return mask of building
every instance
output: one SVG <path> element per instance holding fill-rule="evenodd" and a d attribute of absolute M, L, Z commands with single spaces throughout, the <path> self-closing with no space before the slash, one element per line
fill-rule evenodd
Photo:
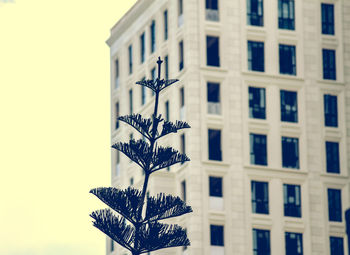
<path fill-rule="evenodd" d="M 153 95 L 134 83 L 139 80 L 156 76 L 156 57 L 161 56 L 165 61 L 163 76 L 181 80 L 176 85 L 166 90 L 161 97 L 160 110 L 167 119 L 188 121 L 192 128 L 163 141 L 188 154 L 192 161 L 154 174 L 150 180 L 150 194 L 164 192 L 181 195 L 195 211 L 175 221 L 186 228 L 192 245 L 187 248 L 166 249 L 153 254 L 193 254 L 197 255 L 266 254 L 332 254 L 348 254 L 344 212 L 350 205 L 349 189 L 350 113 L 350 0 L 202 0 L 139 0 L 112 29 L 109 40 L 111 61 L 112 143 L 138 136 L 131 129 L 116 121 L 117 116 L 138 112 L 149 116 L 153 109 Z M 129 185 L 141 186 L 142 172 L 125 157 L 112 150 L 112 185 L 124 188 Z M 107 240 L 107 255 L 128 253 Z"/>

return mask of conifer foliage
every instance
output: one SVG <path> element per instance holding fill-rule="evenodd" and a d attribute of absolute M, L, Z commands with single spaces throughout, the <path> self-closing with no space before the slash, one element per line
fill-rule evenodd
<path fill-rule="evenodd" d="M 154 80 L 143 80 L 135 83 L 141 86 L 145 86 L 155 92 L 155 99 L 154 112 L 151 118 L 144 118 L 139 114 L 135 114 L 119 117 L 118 120 L 124 122 L 134 128 L 142 135 L 144 139 L 136 140 L 132 139 L 128 142 L 118 142 L 111 147 L 121 152 L 140 167 L 144 173 L 144 183 L 141 191 L 130 186 L 125 190 L 112 187 L 93 188 L 90 192 L 96 196 L 110 208 L 95 211 L 89 215 L 94 219 L 93 225 L 103 232 L 113 240 L 130 251 L 133 255 L 137 255 L 165 248 L 190 245 L 190 241 L 187 237 L 186 232 L 183 228 L 175 224 L 169 224 L 158 222 L 165 219 L 182 215 L 192 212 L 192 208 L 186 204 L 180 197 L 169 195 L 162 193 L 148 197 L 145 202 L 146 191 L 150 175 L 155 172 L 168 167 L 177 163 L 181 163 L 191 160 L 185 155 L 170 147 L 164 147 L 157 144 L 158 140 L 163 137 L 171 133 L 175 133 L 179 130 L 190 127 L 186 122 L 178 121 L 174 123 L 169 121 L 165 121 L 160 114 L 158 116 L 158 105 L 160 92 L 169 86 L 178 81 L 177 79 L 168 80 L 160 79 L 161 67 L 162 61 L 159 56 L 157 63 L 158 65 L 158 78 Z"/>

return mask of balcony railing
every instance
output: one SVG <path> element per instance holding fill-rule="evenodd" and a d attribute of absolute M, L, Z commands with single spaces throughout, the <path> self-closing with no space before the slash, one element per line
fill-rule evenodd
<path fill-rule="evenodd" d="M 206 20 L 211 21 L 219 21 L 219 11 L 214 9 L 206 9 Z"/>
<path fill-rule="evenodd" d="M 178 16 L 178 27 L 181 27 L 183 25 L 184 21 L 184 19 L 183 14 L 182 14 Z"/>
<path fill-rule="evenodd" d="M 180 109 L 180 120 L 184 121 L 186 117 L 185 110 L 185 106 L 182 106 Z"/>
<path fill-rule="evenodd" d="M 212 102 L 208 102 L 208 114 L 213 114 L 220 115 L 221 113 L 221 104 L 219 103 Z"/>

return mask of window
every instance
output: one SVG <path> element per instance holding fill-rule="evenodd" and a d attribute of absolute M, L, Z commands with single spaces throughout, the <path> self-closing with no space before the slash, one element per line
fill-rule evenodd
<path fill-rule="evenodd" d="M 270 255 L 270 232 L 269 230 L 253 229 L 253 255 Z"/>
<path fill-rule="evenodd" d="M 324 96 L 324 110 L 325 126 L 328 127 L 338 127 L 338 119 L 337 100 L 337 96 L 326 94 Z"/>
<path fill-rule="evenodd" d="M 166 9 L 164 12 L 164 40 L 166 41 L 168 38 L 168 12 Z"/>
<path fill-rule="evenodd" d="M 210 66 L 214 66 L 218 67 L 220 66 L 219 47 L 219 37 L 209 36 L 206 37 L 207 51 L 207 65 Z"/>
<path fill-rule="evenodd" d="M 114 243 L 113 239 L 110 239 L 110 251 L 113 252 L 114 250 Z"/>
<path fill-rule="evenodd" d="M 209 160 L 215 160 L 220 161 L 222 160 L 221 143 L 221 130 L 218 130 L 208 129 L 208 142 L 209 156 Z"/>
<path fill-rule="evenodd" d="M 184 89 L 184 88 L 185 87 L 181 87 L 180 90 L 180 107 L 184 107 L 185 105 Z"/>
<path fill-rule="evenodd" d="M 259 26 L 263 26 L 263 0 L 247 0 L 247 23 L 248 25 Z"/>
<path fill-rule="evenodd" d="M 250 134 L 250 163 L 256 165 L 262 165 L 266 166 L 267 164 L 267 137 L 266 135 L 254 134 Z"/>
<path fill-rule="evenodd" d="M 155 80 L 157 79 L 156 74 L 156 67 L 154 67 L 153 69 L 152 67 L 151 74 L 152 80 L 156 81 Z M 152 93 L 151 91 L 153 97 L 155 95 L 155 92 L 152 90 L 151 89 Z"/>
<path fill-rule="evenodd" d="M 251 118 L 266 119 L 266 105 L 265 92 L 265 88 L 249 87 L 249 117 Z"/>
<path fill-rule="evenodd" d="M 156 29 L 155 25 L 155 21 L 153 19 L 152 22 L 150 26 L 151 42 L 151 53 L 153 53 L 155 51 L 156 47 L 156 33 L 155 29 Z"/>
<path fill-rule="evenodd" d="M 327 173 L 340 173 L 340 169 L 339 150 L 339 144 L 338 142 L 334 142 L 326 141 L 326 165 Z"/>
<path fill-rule="evenodd" d="M 248 70 L 253 71 L 257 71 L 264 72 L 264 42 L 248 41 Z"/>
<path fill-rule="evenodd" d="M 293 217 L 301 217 L 301 190 L 300 185 L 284 184 L 283 186 L 284 206 L 284 216 Z"/>
<path fill-rule="evenodd" d="M 254 213 L 265 214 L 269 214 L 269 206 L 268 183 L 266 182 L 251 181 L 252 211 Z"/>
<path fill-rule="evenodd" d="M 206 0 L 206 20 L 213 21 L 219 21 L 218 3 L 218 0 Z"/>
<path fill-rule="evenodd" d="M 120 152 L 118 149 L 116 152 L 116 168 L 115 175 L 118 176 L 120 175 Z"/>
<path fill-rule="evenodd" d="M 298 122 L 298 115 L 297 96 L 297 92 L 293 91 L 280 90 L 281 112 L 281 121 L 290 122 Z"/>
<path fill-rule="evenodd" d="M 119 61 L 117 58 L 115 61 L 115 89 L 119 87 Z"/>
<path fill-rule="evenodd" d="M 181 71 L 184 67 L 184 50 L 183 41 L 182 41 L 180 42 L 179 43 L 179 71 Z"/>
<path fill-rule="evenodd" d="M 223 197 L 222 186 L 222 179 L 221 177 L 217 177 L 209 176 L 209 196 L 214 197 Z"/>
<path fill-rule="evenodd" d="M 133 112 L 133 92 L 131 88 L 129 91 L 129 111 L 131 115 Z"/>
<path fill-rule="evenodd" d="M 143 34 L 140 37 L 140 60 L 142 64 L 145 60 L 145 33 L 141 33 Z"/>
<path fill-rule="evenodd" d="M 280 29 L 284 29 L 293 30 L 295 29 L 294 0 L 279 0 L 278 3 L 278 25 Z"/>
<path fill-rule="evenodd" d="M 290 168 L 299 169 L 299 149 L 298 138 L 284 137 L 282 137 L 282 167 L 286 168 Z"/>
<path fill-rule="evenodd" d="M 342 214 L 341 195 L 341 190 L 335 189 L 328 189 L 328 205 L 329 221 L 341 222 L 342 220 Z"/>
<path fill-rule="evenodd" d="M 183 0 L 178 0 L 178 27 L 181 27 L 183 24 Z"/>
<path fill-rule="evenodd" d="M 133 185 L 134 183 L 134 178 L 132 176 L 130 179 L 130 185 Z"/>
<path fill-rule="evenodd" d="M 141 105 L 144 105 L 146 102 L 146 88 L 145 86 L 141 86 Z M 145 77 L 143 77 L 142 80 L 145 80 Z"/>
<path fill-rule="evenodd" d="M 186 153 L 186 149 L 185 138 L 185 134 L 182 134 L 180 137 L 180 143 L 181 153 L 184 154 Z M 182 164 L 185 162 L 180 163 Z"/>
<path fill-rule="evenodd" d="M 169 121 L 170 116 L 169 111 L 169 103 L 168 99 L 165 103 L 165 120 L 168 121 Z"/>
<path fill-rule="evenodd" d="M 165 56 L 164 60 L 165 66 L 165 79 L 168 80 L 169 78 L 169 63 L 168 56 L 169 55 Z"/>
<path fill-rule="evenodd" d="M 336 80 L 336 59 L 335 50 L 325 49 L 322 50 L 323 62 L 323 79 L 332 80 Z"/>
<path fill-rule="evenodd" d="M 183 13 L 183 0 L 178 0 L 178 14 L 180 17 Z"/>
<path fill-rule="evenodd" d="M 182 197 L 184 202 L 186 202 L 186 182 L 184 179 L 181 183 L 181 191 Z"/>
<path fill-rule="evenodd" d="M 118 101 L 115 105 L 115 119 L 116 117 L 115 122 L 115 129 L 118 129 L 119 127 L 119 122 L 118 118 L 120 113 L 118 112 L 120 111 L 119 108 L 119 103 Z"/>
<path fill-rule="evenodd" d="M 132 74 L 133 70 L 132 53 L 133 55 L 132 50 L 132 45 L 129 45 L 128 49 L 129 57 L 129 74 Z"/>
<path fill-rule="evenodd" d="M 220 225 L 210 225 L 210 242 L 211 246 L 224 246 L 224 226 Z"/>
<path fill-rule="evenodd" d="M 322 34 L 334 35 L 335 34 L 334 29 L 334 5 L 332 4 L 328 4 L 322 3 L 321 6 L 322 25 Z"/>
<path fill-rule="evenodd" d="M 303 247 L 302 234 L 300 233 L 285 232 L 285 241 L 286 255 L 303 255 Z"/>
<path fill-rule="evenodd" d="M 296 75 L 296 50 L 295 46 L 291 45 L 284 45 L 280 44 L 279 47 L 279 58 L 280 74 L 283 74 Z"/>
<path fill-rule="evenodd" d="M 343 238 L 341 237 L 335 237 L 331 236 L 330 239 L 330 255 L 344 255 L 344 251 Z"/>
<path fill-rule="evenodd" d="M 210 114 L 220 114 L 220 84 L 218 83 L 208 82 L 207 85 L 207 94 L 208 112 Z"/>

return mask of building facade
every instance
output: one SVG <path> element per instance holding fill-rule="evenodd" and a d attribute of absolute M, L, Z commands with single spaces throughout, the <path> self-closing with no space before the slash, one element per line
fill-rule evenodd
<path fill-rule="evenodd" d="M 224 255 L 239 254 L 257 255 L 274 254 L 328 254 L 335 255 L 348 254 L 348 250 L 344 213 L 350 206 L 349 188 L 350 116 L 350 1 L 344 0 L 173 0 L 139 0 L 111 30 L 111 35 L 107 42 L 110 47 L 111 65 L 111 143 L 141 137 L 127 126 L 116 121 L 117 117 L 135 112 L 148 116 L 153 112 L 154 98 L 151 92 L 135 84 L 138 80 L 156 78 L 156 60 L 159 55 L 164 61 L 161 78 L 180 79 L 177 84 L 165 90 L 160 96 L 160 111 L 165 118 L 171 120 L 186 120 L 192 127 L 162 141 L 187 154 L 192 161 L 152 174 L 149 184 L 149 195 L 163 192 L 180 195 L 193 209 L 193 213 L 174 219 L 174 222 L 186 228 L 192 246 L 185 248 L 179 247 L 152 252 L 152 254 Z M 113 149 L 112 154 L 112 185 L 122 189 L 130 185 L 141 187 L 143 180 L 141 168 Z M 129 254 L 107 238 L 107 254 Z"/>

